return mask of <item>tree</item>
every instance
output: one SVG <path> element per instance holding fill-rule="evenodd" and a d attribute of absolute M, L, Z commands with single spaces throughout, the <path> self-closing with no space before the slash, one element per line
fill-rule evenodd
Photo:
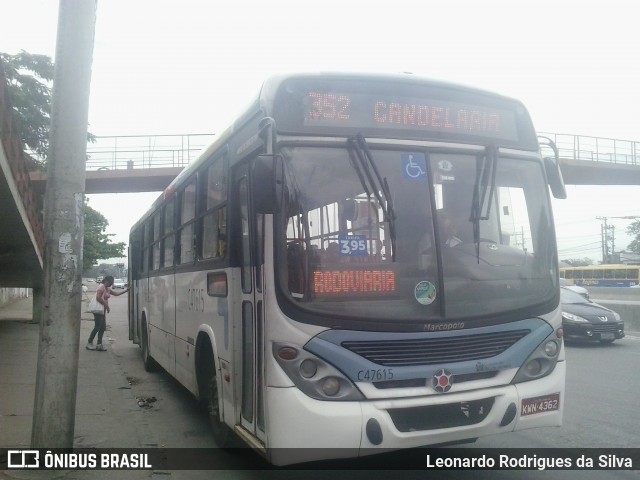
<path fill-rule="evenodd" d="M 44 166 L 48 154 L 52 90 L 51 85 L 54 74 L 54 65 L 50 57 L 22 51 L 14 55 L 0 52 L 0 65 L 6 79 L 8 101 L 13 111 L 12 121 L 15 132 L 27 148 L 31 158 L 37 165 Z M 105 217 L 85 203 L 85 231 L 83 251 L 83 270 L 91 268 L 100 259 L 119 257 L 124 255 L 124 243 L 111 243 L 109 237 L 113 235 L 104 233 L 109 223 Z M 88 141 L 95 141 L 95 137 L 88 132 Z"/>
<path fill-rule="evenodd" d="M 114 235 L 105 233 L 108 223 L 107 219 L 101 214 L 85 203 L 84 225 L 83 264 L 83 271 L 88 270 L 95 265 L 99 259 L 105 259 L 125 256 L 124 255 L 125 242 L 111 243 L 110 237 Z"/>
<path fill-rule="evenodd" d="M 120 272 L 118 266 L 114 264 L 101 263 L 83 271 L 83 277 L 92 278 L 96 278 L 99 276 L 103 276 L 110 275 L 115 278 L 123 276 Z"/>
<path fill-rule="evenodd" d="M 48 149 L 51 103 L 51 83 L 53 79 L 54 66 L 49 56 L 32 54 L 22 51 L 15 55 L 0 53 L 0 57 L 7 83 L 7 94 L 14 113 L 13 120 L 14 128 L 24 144 L 32 153 L 38 163 L 44 163 Z"/>
<path fill-rule="evenodd" d="M 593 264 L 593 260 L 587 257 L 580 259 L 564 259 L 561 261 L 575 267 L 580 266 L 588 266 Z"/>
<path fill-rule="evenodd" d="M 19 53 L 14 55 L 0 52 L 0 61 L 7 83 L 7 95 L 13 110 L 13 124 L 17 134 L 28 149 L 32 160 L 42 167 L 46 162 L 48 150 L 52 91 L 51 86 L 54 73 L 54 65 L 50 57 L 45 55 L 31 54 L 23 50 Z M 89 133 L 88 140 L 94 142 L 96 137 Z"/>
<path fill-rule="evenodd" d="M 630 224 L 626 229 L 626 233 L 635 239 L 626 247 L 629 252 L 640 254 L 640 220 L 636 220 Z"/>

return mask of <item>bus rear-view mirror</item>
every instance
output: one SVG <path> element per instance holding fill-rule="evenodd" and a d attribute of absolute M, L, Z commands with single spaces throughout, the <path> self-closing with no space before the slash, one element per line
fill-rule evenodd
<path fill-rule="evenodd" d="M 544 157 L 544 163 L 548 182 L 554 197 L 560 199 L 566 199 L 567 195 L 565 186 L 558 160 L 550 157 Z"/>
<path fill-rule="evenodd" d="M 260 155 L 254 159 L 251 175 L 253 207 L 256 214 L 273 214 L 279 212 L 282 206 L 284 179 L 283 157 L 279 155 Z"/>
<path fill-rule="evenodd" d="M 555 198 L 562 199 L 567 199 L 567 194 L 563 178 L 559 163 L 559 150 L 552 139 L 544 136 L 538 136 L 538 141 L 541 148 L 544 147 L 553 151 L 553 157 L 544 157 L 544 166 L 548 183 Z"/>

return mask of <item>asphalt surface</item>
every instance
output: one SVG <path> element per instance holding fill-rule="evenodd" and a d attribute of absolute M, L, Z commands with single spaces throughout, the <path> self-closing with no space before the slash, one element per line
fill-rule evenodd
<path fill-rule="evenodd" d="M 150 446 L 145 430 L 144 407 L 139 406 L 136 392 L 110 347 L 116 340 L 112 335 L 107 317 L 107 329 L 102 342 L 108 347 L 106 352 L 89 351 L 85 349 L 87 339 L 94 325 L 93 315 L 82 311 L 74 441 L 74 448 L 142 448 Z M 38 353 L 39 325 L 32 321 L 32 298 L 22 298 L 0 307 L 0 448 L 29 449 L 32 427 Z M 0 478 L 88 478 L 89 472 L 77 471 L 40 471 L 0 470 Z M 148 470 L 120 472 L 101 470 L 90 472 L 90 478 L 125 478 L 153 478 L 153 473 Z M 121 316 L 126 310 L 127 294 L 110 298 L 111 309 Z M 96 289 L 94 284 L 83 300 L 83 310 L 87 307 L 89 295 Z"/>
<path fill-rule="evenodd" d="M 138 350 L 128 339 L 126 324 L 127 294 L 110 299 L 112 314 L 107 317 L 108 328 L 103 339 L 107 352 L 85 350 L 86 340 L 94 324 L 92 314 L 81 312 L 81 325 L 74 447 L 86 449 L 167 447 L 172 448 L 188 446 L 209 448 L 214 446 L 206 424 L 197 414 L 185 422 L 182 418 L 196 401 L 187 401 L 188 393 L 176 394 L 175 405 L 162 396 L 162 387 L 166 389 L 166 376 L 145 374 Z M 32 322 L 32 298 L 24 298 L 0 307 L 0 448 L 29 449 L 31 436 L 38 352 L 39 326 Z M 296 479 L 312 480 L 329 477 L 334 479 L 371 480 L 373 471 L 324 471 L 254 472 L 225 470 L 171 472 L 159 470 L 120 471 L 106 470 L 83 471 L 79 470 L 36 471 L 0 470 L 0 479 L 43 479 L 47 478 L 82 479 L 195 479 L 213 478 L 248 479 Z M 630 472 L 525 472 L 503 471 L 465 472 L 473 475 L 462 476 L 456 471 L 414 472 L 405 478 L 424 478 L 434 473 L 440 478 L 534 478 L 571 478 L 578 474 L 583 478 L 616 478 Z M 591 356 L 608 353 L 606 347 L 594 351 L 578 348 L 575 353 Z M 83 311 L 96 285 L 90 285 L 90 290 L 83 300 Z M 391 478 L 402 476 L 410 472 L 391 472 Z M 389 478 L 381 470 L 376 478 Z M 148 402 L 158 395 L 158 403 Z M 491 442 L 485 446 L 498 446 Z M 588 382 L 584 377 L 579 383 Z"/>

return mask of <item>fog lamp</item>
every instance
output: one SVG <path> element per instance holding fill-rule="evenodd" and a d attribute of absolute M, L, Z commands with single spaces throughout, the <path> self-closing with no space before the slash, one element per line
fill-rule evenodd
<path fill-rule="evenodd" d="M 338 392 L 340 388 L 340 384 L 339 380 L 334 377 L 329 377 L 324 380 L 322 385 L 322 389 L 324 393 L 328 396 L 335 396 Z"/>
<path fill-rule="evenodd" d="M 535 376 L 539 374 L 541 372 L 542 368 L 541 362 L 537 359 L 534 359 L 527 363 L 526 367 L 525 367 L 527 374 L 531 376 Z"/>

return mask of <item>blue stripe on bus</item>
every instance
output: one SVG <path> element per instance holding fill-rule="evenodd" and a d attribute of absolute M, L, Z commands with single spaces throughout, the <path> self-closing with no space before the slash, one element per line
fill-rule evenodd
<path fill-rule="evenodd" d="M 354 382 L 362 381 L 362 371 L 393 370 L 393 380 L 406 380 L 418 378 L 430 378 L 440 369 L 444 368 L 454 371 L 457 375 L 478 372 L 478 364 L 482 363 L 482 371 L 497 371 L 520 367 L 532 352 L 554 330 L 548 323 L 540 319 L 528 319 L 515 322 L 485 327 L 443 332 L 394 333 L 384 332 L 370 332 L 335 330 L 328 330 L 311 339 L 303 348 L 333 365 Z M 500 354 L 489 358 L 477 359 L 460 362 L 454 362 L 431 365 L 396 366 L 384 367 L 369 360 L 341 346 L 344 341 L 393 341 L 429 339 L 444 339 L 460 336 L 466 336 L 520 330 L 530 330 L 530 333 Z"/>
<path fill-rule="evenodd" d="M 634 286 L 638 284 L 638 280 L 606 279 L 574 279 L 575 285 L 587 287 L 629 287 Z"/>

